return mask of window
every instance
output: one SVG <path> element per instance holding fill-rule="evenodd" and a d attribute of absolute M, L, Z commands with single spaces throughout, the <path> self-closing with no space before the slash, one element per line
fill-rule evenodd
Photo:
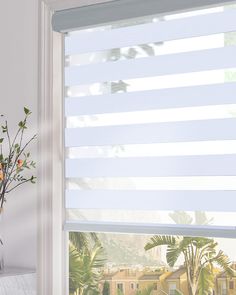
<path fill-rule="evenodd" d="M 236 143 L 236 134 L 233 127 L 236 122 L 236 63 L 234 58 L 236 50 L 236 8 L 231 6 L 223 6 L 223 2 L 213 7 L 195 7 L 187 12 L 182 8 L 156 13 L 160 10 L 155 10 L 131 17 L 117 21 L 120 9 L 114 17 L 114 5 L 122 5 L 121 0 L 116 3 L 87 8 L 87 16 L 99 11 L 102 6 L 112 13 L 99 16 L 100 21 L 89 24 L 91 18 L 82 19 L 83 11 L 77 10 L 54 14 L 53 22 L 55 27 L 66 32 L 65 39 L 65 192 L 66 217 L 65 231 L 92 232 L 171 235 L 174 241 L 187 236 L 229 238 L 235 237 Z M 157 281 L 163 273 L 154 272 L 141 281 L 140 277 L 138 285 L 142 289 L 142 283 L 150 276 L 154 276 Z M 118 276 L 116 288 L 123 292 L 126 286 Z M 128 282 L 128 287 L 134 288 L 133 281 L 137 279 L 130 275 Z M 168 291 L 171 295 L 176 289 L 176 284 L 171 283 Z M 62 21 L 67 14 L 71 14 L 66 23 Z M 179 267 L 180 275 L 185 277 L 185 272 Z M 109 21 L 101 20 L 109 15 Z M 127 15 L 132 11 L 127 8 Z"/>
<path fill-rule="evenodd" d="M 229 283 L 229 288 L 230 290 L 234 289 L 234 281 L 231 280 Z"/>
<path fill-rule="evenodd" d="M 227 284 L 225 280 L 223 283 L 222 281 L 222 285 L 221 288 L 222 286 L 221 293 L 223 295 L 227 295 Z"/>
<path fill-rule="evenodd" d="M 169 286 L 169 295 L 175 295 L 176 293 L 176 288 L 177 290 L 176 285 L 175 283 L 170 283 Z"/>
<path fill-rule="evenodd" d="M 102 233 L 96 233 L 96 235 L 89 233 L 79 233 L 77 232 L 72 235 L 78 235 L 77 239 L 71 238 L 71 245 L 76 245 L 76 241 L 87 241 L 84 246 L 80 243 L 80 251 L 76 251 L 76 247 L 70 248 L 70 273 L 72 278 L 77 274 L 78 276 L 77 262 L 80 270 L 79 275 L 80 288 L 80 292 L 87 293 L 92 287 L 95 294 L 99 292 L 104 295 L 117 295 L 117 292 L 125 292 L 126 295 L 137 295 L 137 290 L 142 294 L 150 294 L 150 291 L 157 291 L 161 294 L 176 295 L 190 295 L 188 289 L 190 284 L 187 279 L 186 271 L 192 267 L 199 258 L 195 256 L 196 250 L 202 253 L 200 262 L 208 267 L 201 274 L 201 278 L 206 278 L 206 280 L 201 279 L 198 287 L 199 289 L 203 287 L 206 294 L 214 294 L 213 290 L 217 290 L 217 294 L 221 295 L 229 293 L 229 286 L 225 283 L 236 278 L 235 273 L 231 279 L 230 274 L 226 275 L 225 270 L 217 259 L 219 253 L 223 253 L 225 261 L 229 261 L 231 267 L 236 258 L 236 239 L 202 238 L 192 238 L 192 243 L 189 244 L 189 256 L 184 257 L 184 249 L 181 249 L 180 237 L 171 236 L 166 241 L 171 243 L 172 255 L 167 247 L 162 245 L 166 235 L 159 235 L 159 246 L 153 235 L 149 235 Z M 168 263 L 168 257 L 175 257 L 176 254 L 178 258 L 173 266 Z M 183 244 L 191 242 L 189 237 L 181 237 Z M 173 238 L 176 238 L 176 251 L 173 251 Z M 92 253 L 86 255 L 81 249 Z M 155 241 L 153 248 L 149 245 Z M 71 281 L 71 292 L 73 289 L 73 284 Z M 211 259 L 215 260 L 212 267 Z M 209 243 L 209 248 L 206 247 L 206 243 Z M 205 260 L 208 256 L 209 260 Z"/>
<path fill-rule="evenodd" d="M 117 286 L 117 290 L 118 290 L 123 293 L 124 291 L 123 283 L 118 283 Z"/>

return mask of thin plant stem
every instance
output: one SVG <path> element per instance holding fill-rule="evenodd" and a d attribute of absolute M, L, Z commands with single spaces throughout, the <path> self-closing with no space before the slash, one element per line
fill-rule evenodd
<path fill-rule="evenodd" d="M 19 122 L 18 126 L 19 126 L 12 141 L 8 127 L 8 122 L 9 121 L 5 120 L 5 126 L 2 126 L 2 130 L 5 134 L 7 138 L 8 148 L 8 153 L 7 157 L 4 157 L 3 152 L 3 148 L 2 143 L 0 144 L 1 158 L 0 164 L 2 164 L 2 178 L 0 181 L 0 212 L 3 207 L 4 203 L 6 200 L 6 195 L 8 194 L 20 186 L 28 182 L 35 183 L 36 177 L 32 176 L 29 178 L 24 178 L 22 172 L 27 168 L 35 168 L 35 163 L 29 159 L 29 153 L 25 154 L 24 152 L 31 142 L 36 139 L 36 134 L 32 137 L 23 145 L 23 140 L 25 132 L 27 120 L 31 112 L 26 108 L 24 108 L 25 116 L 23 121 Z M 24 153 L 24 160 L 20 159 L 23 153 Z M 19 182 L 14 185 L 13 182 Z M 18 144 L 15 143 L 19 140 Z"/>

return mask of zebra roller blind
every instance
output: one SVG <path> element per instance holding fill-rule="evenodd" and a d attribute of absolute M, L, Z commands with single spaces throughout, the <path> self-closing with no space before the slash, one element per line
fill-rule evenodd
<path fill-rule="evenodd" d="M 65 166 L 66 188 L 65 194 L 67 211 L 70 218 L 77 220 L 85 218 L 90 219 L 86 212 L 94 212 L 90 220 L 105 221 L 104 212 L 111 212 L 110 221 L 113 216 L 130 212 L 130 216 L 136 212 L 144 212 L 134 220 L 142 221 L 147 212 L 174 211 L 195 211 L 232 212 L 236 211 L 236 58 L 236 8 L 232 6 L 211 8 L 161 16 L 152 16 L 89 28 L 68 33 L 65 38 L 65 111 L 66 121 L 65 136 L 66 158 Z"/>

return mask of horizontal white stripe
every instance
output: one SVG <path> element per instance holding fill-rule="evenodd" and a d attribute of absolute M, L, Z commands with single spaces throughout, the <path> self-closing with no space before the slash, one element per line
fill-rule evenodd
<path fill-rule="evenodd" d="M 236 54 L 236 46 L 229 46 L 229 47 L 213 49 L 168 55 L 135 59 L 112 62 L 65 68 L 65 85 L 69 86 L 85 84 L 89 84 L 97 82 L 101 82 L 121 80 L 157 76 L 177 74 L 192 72 L 232 68 L 236 67 L 236 59 L 234 58 Z"/>
<path fill-rule="evenodd" d="M 172 157 L 161 157 L 139 158 L 129 158 L 107 159 L 82 159 L 76 160 L 66 159 L 66 177 L 70 178 L 77 177 L 134 177 L 144 177 L 189 176 L 236 176 L 236 155 L 221 155 L 217 156 L 194 156 Z"/>
<path fill-rule="evenodd" d="M 87 147 L 67 148 L 67 157 L 71 159 L 78 158 L 100 158 L 127 157 L 144 157 L 167 156 L 173 156 L 196 155 L 205 155 L 236 154 L 236 140 L 214 141 L 190 142 L 166 143 L 155 144 L 137 145 L 127 145 Z"/>
<path fill-rule="evenodd" d="M 227 212 L 236 211 L 236 191 L 178 191 L 137 191 L 131 190 L 127 191 L 119 190 L 118 191 L 112 190 L 75 190 L 66 192 L 66 208 L 73 209 L 102 209 L 107 210 L 111 209 L 122 210 L 154 210 L 158 211 L 162 210 L 189 211 L 212 211 L 216 212 L 221 211 Z"/>
<path fill-rule="evenodd" d="M 65 143 L 67 147 L 91 146 L 108 145 L 131 144 L 147 144 L 154 143 L 175 142 L 198 141 L 225 140 L 236 140 L 236 133 L 233 126 L 236 126 L 236 119 L 220 119 L 218 120 L 205 120 L 181 122 L 161 123 L 120 126 L 85 128 L 74 128 L 65 130 Z"/>
<path fill-rule="evenodd" d="M 236 176 L 197 176 L 193 177 L 187 176 L 189 177 L 152 177 L 140 178 L 142 177 L 134 178 L 94 178 L 71 178 L 67 179 L 67 189 L 70 190 L 93 189 L 94 190 L 146 190 L 144 191 L 153 190 L 219 190 L 236 190 Z"/>
<path fill-rule="evenodd" d="M 121 81 L 127 84 L 127 89 L 124 91 L 132 92 L 145 91 L 166 89 L 195 86 L 210 85 L 217 85 L 226 82 L 226 73 L 231 75 L 230 81 L 235 83 L 236 79 L 232 75 L 236 74 L 236 70 L 232 68 L 227 71 L 223 70 L 206 71 L 181 74 L 152 77 L 151 77 Z M 111 92 L 111 83 L 95 83 L 90 85 L 82 85 L 70 87 L 66 88 L 66 95 L 69 97 L 84 97 L 94 95 L 103 95 Z"/>
<path fill-rule="evenodd" d="M 153 56 L 170 54 L 201 50 L 216 48 L 224 47 L 230 45 L 225 43 L 225 33 L 211 35 L 177 40 L 162 42 L 164 43 L 150 44 L 148 45 L 151 50 Z M 130 54 L 130 47 L 125 47 L 123 48 L 104 51 L 81 54 L 66 56 L 65 63 L 66 67 L 70 66 L 92 64 L 102 62 L 113 61 L 118 59 L 137 58 L 146 57 L 150 55 L 145 50 L 145 45 L 138 45 L 131 48 L 137 53 L 134 55 Z M 232 32 L 227 34 L 227 38 L 230 38 L 231 34 L 235 34 Z"/>
<path fill-rule="evenodd" d="M 155 22 L 147 24 L 109 30 L 90 32 L 83 31 L 78 34 L 66 38 L 66 55 L 76 54 L 97 51 L 136 45 L 148 43 L 160 42 L 206 35 L 229 32 L 236 30 L 236 25 L 235 21 L 236 17 L 236 10 L 229 10 L 223 12 L 205 15 L 195 16 L 190 18 L 186 18 L 175 20 Z"/>
<path fill-rule="evenodd" d="M 156 90 L 113 94 L 72 98 L 65 98 L 65 116 L 75 116 L 108 113 L 113 113 L 137 111 L 141 111 L 154 109 L 175 108 L 211 105 L 230 104 L 236 104 L 236 83 L 225 83 L 213 85 L 199 86 L 158 90 Z"/>
<path fill-rule="evenodd" d="M 178 122 L 199 120 L 220 119 L 231 118 L 235 117 L 236 111 L 236 104 L 226 104 L 224 105 L 220 105 L 202 106 L 194 107 L 176 108 L 160 109 L 144 111 L 119 113 L 101 114 L 94 116 L 89 115 L 74 117 L 67 117 L 67 121 L 66 128 L 90 127 L 111 126 L 115 126 L 133 124 L 161 123 L 166 122 Z"/>

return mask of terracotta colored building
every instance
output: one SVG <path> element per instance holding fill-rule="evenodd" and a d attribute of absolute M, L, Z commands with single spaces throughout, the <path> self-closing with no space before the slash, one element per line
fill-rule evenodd
<path fill-rule="evenodd" d="M 110 294 L 113 295 L 117 295 L 117 293 L 121 292 L 125 295 L 134 295 L 138 289 L 139 287 L 139 277 L 143 274 L 142 272 L 130 269 L 120 269 L 119 271 L 109 274 L 104 275 L 104 277 L 102 281 L 102 286 L 105 282 L 105 281 L 109 283 L 110 289 Z"/>

